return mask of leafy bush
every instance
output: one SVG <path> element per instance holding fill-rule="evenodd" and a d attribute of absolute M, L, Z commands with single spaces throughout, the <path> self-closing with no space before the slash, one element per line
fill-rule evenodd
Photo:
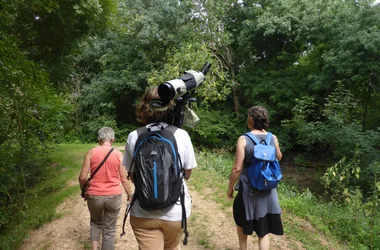
<path fill-rule="evenodd" d="M 240 135 L 247 131 L 246 125 L 237 125 L 242 124 L 232 113 L 215 110 L 207 110 L 199 109 L 195 111 L 200 119 L 200 121 L 195 128 L 188 129 L 193 142 L 195 146 L 200 146 L 212 149 L 224 149 L 230 151 L 234 149 L 237 140 Z"/>
<path fill-rule="evenodd" d="M 343 207 L 345 211 L 334 229 L 344 240 L 352 241 L 356 246 L 364 245 L 371 249 L 377 249 L 380 245 L 380 241 L 377 236 L 380 222 L 379 218 L 380 212 L 380 177 L 379 170 L 380 164 L 376 161 L 371 167 L 378 170 L 367 180 L 367 185 L 370 185 L 370 190 L 363 194 L 363 192 L 355 182 L 360 180 L 361 174 L 358 157 L 354 157 L 351 161 L 344 158 L 340 161 L 328 169 L 322 179 L 323 183 L 330 198 L 335 207 Z M 356 236 L 352 239 L 352 235 Z"/>
<path fill-rule="evenodd" d="M 44 178 L 45 167 L 47 162 L 48 148 L 47 144 L 53 141 L 59 131 L 57 127 L 60 122 L 66 122 L 63 101 L 55 95 L 50 86 L 48 74 L 36 64 L 26 59 L 24 54 L 20 52 L 15 41 L 6 38 L 0 41 L 0 79 L 3 89 L 0 93 L 0 145 L 4 150 L 0 151 L 0 219 L 0 229 L 6 226 L 9 221 L 23 208 L 27 190 L 34 186 Z"/>
<path fill-rule="evenodd" d="M 355 118 L 357 115 L 357 106 L 355 100 L 349 91 L 343 89 L 343 85 L 338 85 L 337 89 L 328 97 L 323 111 L 319 112 L 315 109 L 316 105 L 313 97 L 307 96 L 297 100 L 297 104 L 293 110 L 294 115 L 292 119 L 283 121 L 284 134 L 287 136 L 285 140 L 296 151 L 310 161 L 322 159 L 329 159 L 331 163 L 335 162 L 344 157 L 350 158 L 354 157 L 355 150 L 358 149 L 358 154 L 363 170 L 373 161 L 380 159 L 378 148 L 380 141 L 380 132 L 371 130 L 363 131 L 362 127 Z"/>

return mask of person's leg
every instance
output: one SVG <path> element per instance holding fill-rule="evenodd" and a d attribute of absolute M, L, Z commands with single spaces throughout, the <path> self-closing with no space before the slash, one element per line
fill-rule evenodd
<path fill-rule="evenodd" d="M 155 219 L 143 218 L 138 218 L 130 215 L 130 223 L 135 236 L 139 246 L 139 250 L 160 250 L 164 249 L 164 234 L 160 224 L 159 220 Z"/>
<path fill-rule="evenodd" d="M 114 249 L 115 233 L 116 229 L 116 225 L 122 202 L 122 198 L 121 194 L 116 196 L 105 196 L 104 208 L 104 212 L 102 226 L 103 224 L 102 239 L 102 250 L 110 250 Z"/>
<path fill-rule="evenodd" d="M 247 250 L 247 235 L 243 233 L 243 228 L 239 226 L 237 226 L 237 232 L 239 241 L 240 249 L 241 250 Z"/>
<path fill-rule="evenodd" d="M 269 250 L 270 243 L 269 234 L 267 234 L 263 237 L 258 237 L 258 241 L 259 247 L 260 250 Z"/>
<path fill-rule="evenodd" d="M 89 196 L 87 200 L 87 203 L 91 218 L 90 223 L 90 239 L 92 243 L 92 250 L 98 250 L 99 242 L 102 229 L 102 223 L 104 204 L 104 200 L 102 196 Z"/>
<path fill-rule="evenodd" d="M 183 234 L 183 231 L 181 225 L 181 221 L 169 221 L 161 220 L 161 225 L 163 229 L 164 235 L 164 249 L 167 250 L 180 250 L 181 248 L 181 238 Z"/>
<path fill-rule="evenodd" d="M 91 242 L 92 250 L 98 250 L 99 248 L 99 241 L 93 241 Z"/>

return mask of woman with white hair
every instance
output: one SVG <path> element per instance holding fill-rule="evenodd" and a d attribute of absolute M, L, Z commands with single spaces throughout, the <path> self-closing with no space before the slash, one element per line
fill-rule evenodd
<path fill-rule="evenodd" d="M 122 166 L 123 154 L 119 151 L 111 147 L 114 141 L 114 131 L 109 127 L 104 127 L 99 130 L 98 135 L 99 145 L 88 152 L 85 157 L 79 177 L 79 182 L 81 189 L 85 184 L 89 173 L 91 174 L 91 178 L 89 186 L 86 193 L 87 205 L 91 216 L 90 225 L 90 238 L 93 250 L 98 249 L 101 235 L 102 233 L 102 244 L 101 249 L 104 250 L 114 249 L 114 244 L 117 219 L 122 205 L 122 186 L 127 194 L 129 201 L 131 198 L 132 192 L 125 168 Z"/>

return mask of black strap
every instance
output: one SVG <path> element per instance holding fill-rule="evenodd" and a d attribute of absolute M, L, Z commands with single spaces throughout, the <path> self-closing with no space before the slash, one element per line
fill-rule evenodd
<path fill-rule="evenodd" d="M 126 234 L 125 231 L 125 226 L 126 220 L 131 209 L 133 204 L 137 199 L 137 197 L 138 196 L 134 195 L 131 202 L 130 203 L 127 207 L 126 210 L 123 221 L 122 232 L 120 235 L 120 237 L 124 236 Z"/>
<path fill-rule="evenodd" d="M 164 129 L 170 132 L 174 135 L 175 131 L 179 128 L 173 125 L 169 125 Z"/>
<path fill-rule="evenodd" d="M 115 148 L 111 148 L 111 149 L 100 164 L 99 165 L 92 173 L 89 179 L 87 180 L 90 181 L 96 174 L 106 161 L 107 159 L 110 155 L 114 149 Z"/>
<path fill-rule="evenodd" d="M 188 239 L 187 239 L 189 235 L 187 229 L 187 225 L 186 210 L 185 208 L 184 185 L 182 184 L 180 200 L 181 200 L 182 212 L 182 216 L 181 227 L 185 230 L 183 231 L 185 235 L 183 242 L 184 245 L 187 245 Z"/>

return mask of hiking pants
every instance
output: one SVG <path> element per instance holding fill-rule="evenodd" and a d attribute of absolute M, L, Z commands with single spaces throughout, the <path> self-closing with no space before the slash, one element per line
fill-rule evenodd
<path fill-rule="evenodd" d="M 181 238 L 183 234 L 181 226 L 181 221 L 169 221 L 157 219 L 149 218 L 138 218 L 130 215 L 130 223 L 134 233 L 139 246 L 139 250 L 181 250 Z"/>
<path fill-rule="evenodd" d="M 121 208 L 122 202 L 122 195 L 108 196 L 91 196 L 91 194 L 88 198 L 87 203 L 91 218 L 90 223 L 90 241 L 100 241 L 100 236 L 102 232 L 102 245 L 101 250 L 110 250 L 114 249 L 114 245 L 116 226 L 117 221 L 119 213 Z"/>

